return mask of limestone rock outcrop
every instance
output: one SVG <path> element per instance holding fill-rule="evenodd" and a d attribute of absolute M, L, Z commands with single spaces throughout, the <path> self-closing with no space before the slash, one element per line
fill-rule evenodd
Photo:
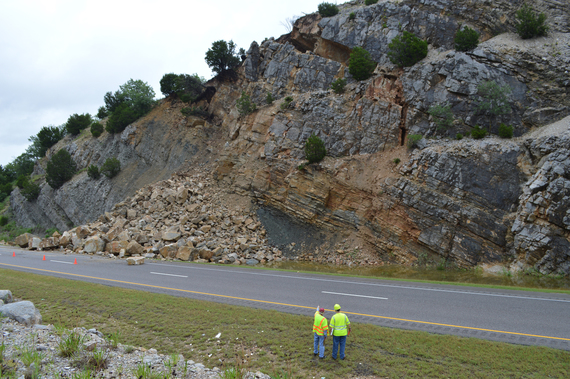
<path fill-rule="evenodd" d="M 15 190 L 10 198 L 13 212 L 20 225 L 55 225 L 63 231 L 73 225 L 90 224 L 41 244 L 28 236 L 28 246 L 42 249 L 55 244 L 77 252 L 96 250 L 85 239 L 96 234 L 105 244 L 105 252 L 119 256 L 152 254 L 168 259 L 242 263 L 275 259 L 274 249 L 333 263 L 348 261 L 334 255 L 348 247 L 365 253 L 360 261 L 367 264 L 416 264 L 421 256 L 433 261 L 445 260 L 462 267 L 499 263 L 507 268 L 570 275 L 569 240 L 568 145 L 570 105 L 570 5 L 564 0 L 538 0 L 532 6 L 546 14 L 550 28 L 548 36 L 524 41 L 515 34 L 515 14 L 524 1 L 409 0 L 380 2 L 367 7 L 359 0 L 340 5 L 340 14 L 325 19 L 316 13 L 300 18 L 289 35 L 252 43 L 234 77 L 218 76 L 208 82 L 208 95 L 196 102 L 209 117 L 183 117 L 181 101 L 165 98 L 149 115 L 129 126 L 121 135 L 72 139 L 68 136 L 48 153 L 67 147 L 80 169 L 118 155 L 124 170 L 114 179 L 91 180 L 82 172 L 56 192 L 43 183 L 39 199 L 30 204 Z M 186 179 L 201 170 L 209 174 L 198 181 L 214 180 L 225 193 L 254 199 L 256 210 L 237 215 L 233 209 L 213 209 L 216 200 L 187 180 L 175 177 L 151 186 L 175 172 L 187 172 Z M 411 31 L 429 43 L 428 56 L 411 67 L 398 68 L 387 58 L 388 44 L 404 30 Z M 481 109 L 480 85 L 488 80 L 508 89 L 508 112 L 496 116 Z M 354 81 L 347 68 L 350 51 L 356 46 L 367 48 L 378 65 L 371 79 Z M 467 52 L 454 51 L 454 36 L 461 25 L 470 26 L 481 34 L 479 47 Z M 306 165 L 303 146 L 311 133 L 322 138 L 329 155 L 319 164 Z M 440 128 L 428 110 L 435 105 L 449 105 L 454 117 L 451 127 Z M 234 105 L 244 91 L 258 107 L 251 115 L 241 116 Z M 496 136 L 501 122 L 514 127 L 514 140 L 505 140 Z M 465 138 L 476 125 L 486 128 L 492 135 L 480 140 Z M 348 80 L 344 93 L 334 93 L 329 85 L 339 77 Z M 405 147 L 411 134 L 424 136 L 414 151 Z M 42 175 L 44 162 L 37 165 L 35 174 Z M 267 104 L 268 93 L 276 100 Z"/>

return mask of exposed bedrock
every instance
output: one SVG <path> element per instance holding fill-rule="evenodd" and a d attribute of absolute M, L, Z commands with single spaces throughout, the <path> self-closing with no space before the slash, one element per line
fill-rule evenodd
<path fill-rule="evenodd" d="M 352 238 L 386 262 L 413 263 L 421 256 L 451 261 L 465 267 L 482 264 L 500 264 L 518 269 L 534 268 L 544 273 L 569 273 L 569 208 L 568 117 L 570 110 L 570 4 L 563 0 L 540 0 L 532 3 L 536 10 L 547 13 L 550 35 L 523 41 L 515 34 L 514 17 L 523 0 L 411 0 L 385 1 L 366 7 L 361 0 L 340 5 L 339 15 L 324 19 L 316 13 L 300 18 L 289 35 L 250 44 L 245 61 L 235 75 L 214 78 L 207 83 L 211 90 L 197 104 L 211 116 L 207 119 L 181 116 L 182 104 L 164 100 L 151 114 L 131 125 L 120 135 L 67 137 L 48 153 L 67 147 L 81 170 L 92 164 L 101 165 L 107 157 L 118 156 L 123 168 L 117 178 L 92 180 L 82 171 L 57 191 L 43 184 L 39 199 L 27 203 L 16 189 L 11 200 L 16 219 L 25 226 L 46 225 L 63 229 L 93 219 L 145 185 L 167 177 L 184 165 L 212 164 L 213 177 L 243 195 L 252 195 L 263 209 L 273 209 L 342 239 Z M 405 29 L 428 41 L 428 56 L 410 68 L 398 68 L 387 59 L 388 44 Z M 510 111 L 503 115 L 492 115 L 480 109 L 479 86 L 488 80 L 509 88 L 507 99 Z M 350 51 L 357 45 L 368 49 L 378 65 L 371 79 L 354 81 L 347 67 Z M 455 52 L 453 38 L 462 24 L 481 32 L 480 46 L 470 52 Z M 304 144 L 312 133 L 322 138 L 329 154 L 320 164 L 304 165 Z M 454 120 L 448 129 L 439 129 L 429 109 L 437 105 L 450 105 Z M 239 115 L 235 102 L 245 91 L 258 108 L 249 115 Z M 459 133 L 466 137 L 477 124 L 494 134 L 481 140 L 454 140 Z M 500 123 L 513 126 L 515 139 L 504 140 L 496 136 Z M 348 79 L 343 94 L 330 90 L 331 82 L 341 78 Z M 410 134 L 422 134 L 417 150 L 406 149 Z M 555 122 L 565 122 L 560 129 L 545 126 Z M 43 175 L 44 160 L 33 175 Z M 547 129 L 541 136 L 534 132 L 539 128 Z"/>
<path fill-rule="evenodd" d="M 56 227 L 61 231 L 92 221 L 144 185 L 167 178 L 188 160 L 208 161 L 210 152 L 206 151 L 207 142 L 196 138 L 196 134 L 208 134 L 207 123 L 201 120 L 201 127 L 189 129 L 193 120 L 183 117 L 178 108 L 170 114 L 169 103 L 164 103 L 147 116 L 126 128 L 122 133 L 114 135 L 106 133 L 99 138 L 93 138 L 87 129 L 79 138 L 66 137 L 48 152 L 48 157 L 61 148 L 67 149 L 76 163 L 79 173 L 57 190 L 52 189 L 44 180 L 40 181 L 41 193 L 35 201 L 28 203 L 16 188 L 11 197 L 11 209 L 18 223 L 25 227 Z M 101 167 L 107 158 L 116 157 L 121 162 L 121 172 L 111 180 L 103 175 L 98 179 L 90 179 L 85 169 L 92 164 Z M 46 161 L 42 161 L 35 169 L 33 175 L 45 174 Z"/>

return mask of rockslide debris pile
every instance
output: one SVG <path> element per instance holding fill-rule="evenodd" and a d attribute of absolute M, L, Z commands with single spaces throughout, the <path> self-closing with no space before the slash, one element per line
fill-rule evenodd
<path fill-rule="evenodd" d="M 219 191 L 214 182 L 202 173 L 189 176 L 176 174 L 167 180 L 142 188 L 133 196 L 114 206 L 112 212 L 105 212 L 96 222 L 76 227 L 60 235 L 57 231 L 51 237 L 42 239 L 27 233 L 16 238 L 15 243 L 24 248 L 43 250 L 56 249 L 64 249 L 68 252 L 91 254 L 107 254 L 112 257 L 137 257 L 175 259 L 186 261 L 212 262 L 230 264 L 252 264 L 271 262 L 277 262 L 287 259 L 278 248 L 270 247 L 265 236 L 266 232 L 254 213 L 240 207 L 235 210 L 229 209 L 227 203 L 222 200 L 225 194 Z"/>

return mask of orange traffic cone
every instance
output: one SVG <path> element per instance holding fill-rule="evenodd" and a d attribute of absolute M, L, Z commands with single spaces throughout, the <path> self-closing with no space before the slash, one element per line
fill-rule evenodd
<path fill-rule="evenodd" d="M 45 255 L 43 255 L 43 259 L 41 260 L 45 261 L 46 259 Z"/>
<path fill-rule="evenodd" d="M 77 260 L 75 258 L 74 263 L 76 266 L 77 264 Z"/>
<path fill-rule="evenodd" d="M 15 257 L 16 256 L 14 251 L 13 253 L 13 257 Z"/>

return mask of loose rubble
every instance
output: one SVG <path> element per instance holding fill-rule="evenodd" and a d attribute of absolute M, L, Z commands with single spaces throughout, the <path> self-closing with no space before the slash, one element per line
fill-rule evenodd
<path fill-rule="evenodd" d="M 62 330 L 51 325 L 41 325 L 41 316 L 30 301 L 13 301 L 11 291 L 1 290 L 0 316 L 8 316 L 1 319 L 0 360 L 0 377 L 31 378 L 81 378 L 94 376 L 80 376 L 90 370 L 98 378 L 138 378 L 143 368 L 161 377 L 204 379 L 219 378 L 222 371 L 217 367 L 209 368 L 200 363 L 189 360 L 178 354 L 169 355 L 159 354 L 156 349 L 149 349 L 120 344 L 113 336 L 107 338 L 95 328 L 88 329 L 80 327 L 69 330 Z M 4 311 L 10 306 L 16 306 L 24 303 L 29 308 L 33 308 L 38 317 L 30 322 L 25 322 Z M 81 342 L 77 351 L 70 357 L 62 357 L 60 345 L 70 340 L 71 335 L 81 337 Z M 269 379 L 271 377 L 260 372 L 250 372 L 244 377 L 250 379 Z M 95 368 L 96 362 L 100 362 L 98 369 Z M 5 299 L 6 305 L 1 304 Z"/>
<path fill-rule="evenodd" d="M 111 212 L 107 212 L 92 223 L 75 227 L 63 233 L 55 232 L 48 238 L 43 238 L 27 233 L 17 237 L 13 243 L 21 247 L 37 251 L 60 250 L 68 253 L 100 255 L 115 259 L 124 257 L 129 265 L 143 265 L 145 259 L 176 260 L 209 263 L 243 265 L 272 264 L 290 260 L 349 266 L 357 265 L 376 266 L 385 263 L 348 243 L 312 249 L 299 248 L 294 242 L 282 249 L 270 245 L 266 231 L 253 209 L 241 206 L 236 206 L 226 199 L 228 193 L 205 173 L 192 174 L 175 174 L 170 179 L 152 184 L 137 191 L 135 195 L 115 205 Z"/>
<path fill-rule="evenodd" d="M 51 237 L 42 239 L 30 234 L 23 234 L 16 238 L 15 243 L 21 247 L 33 250 L 45 250 L 60 249 L 70 253 L 105 255 L 114 258 L 140 257 L 145 258 L 176 259 L 184 261 L 209 262 L 238 265 L 243 264 L 254 265 L 260 263 L 279 262 L 287 259 L 280 250 L 269 245 L 266 236 L 266 232 L 254 212 L 242 209 L 232 210 L 219 199 L 224 195 L 208 177 L 197 174 L 192 176 L 175 175 L 170 179 L 142 188 L 133 196 L 114 206 L 113 210 L 100 216 L 96 222 L 76 227 L 61 234 L 55 232 Z M 144 261 L 132 259 L 128 264 L 140 264 Z"/>
<path fill-rule="evenodd" d="M 71 331 L 60 331 L 52 325 L 39 325 L 27 326 L 5 317 L 2 321 L 1 331 L 2 335 L 1 343 L 6 347 L 3 353 L 2 373 L 8 374 L 14 372 L 16 378 L 29 378 L 34 372 L 41 373 L 39 377 L 47 379 L 56 378 L 71 378 L 86 370 L 89 366 L 88 361 L 93 354 L 102 352 L 106 360 L 106 367 L 96 372 L 97 378 L 137 378 L 136 372 L 144 365 L 150 365 L 153 373 L 165 374 L 170 372 L 171 377 L 201 379 L 220 378 L 221 369 L 216 367 L 209 368 L 200 363 L 185 359 L 182 355 L 168 355 L 160 354 L 154 349 L 147 349 L 140 347 L 133 347 L 119 343 L 114 346 L 113 342 L 104 338 L 103 334 L 96 329 L 75 328 Z M 61 341 L 69 336 L 71 332 L 78 333 L 84 340 L 80 354 L 67 358 L 60 356 L 58 346 Z M 35 352 L 41 356 L 41 364 L 39 368 L 32 365 L 26 366 L 23 361 L 25 352 Z M 260 372 L 250 373 L 245 376 L 249 379 L 268 379 L 271 377 Z"/>

